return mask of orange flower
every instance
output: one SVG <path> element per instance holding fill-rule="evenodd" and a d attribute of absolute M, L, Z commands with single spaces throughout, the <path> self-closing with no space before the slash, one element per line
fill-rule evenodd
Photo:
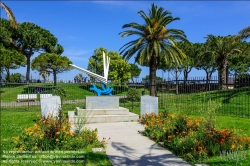
<path fill-rule="evenodd" d="M 235 148 L 235 144 L 232 144 L 231 147 L 233 150 Z"/>
<path fill-rule="evenodd" d="M 60 134 L 59 130 L 57 133 L 56 131 L 56 135 L 59 135 Z"/>
<path fill-rule="evenodd" d="M 54 141 L 58 142 L 60 140 L 58 138 Z"/>

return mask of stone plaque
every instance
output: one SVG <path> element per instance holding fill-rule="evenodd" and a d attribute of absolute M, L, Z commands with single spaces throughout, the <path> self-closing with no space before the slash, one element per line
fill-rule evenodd
<path fill-rule="evenodd" d="M 100 109 L 119 109 L 119 97 L 117 96 L 86 96 L 86 108 L 87 110 Z"/>
<path fill-rule="evenodd" d="M 61 101 L 60 96 L 51 96 L 53 97 L 43 98 L 41 100 L 41 106 L 42 118 L 47 118 L 49 116 L 53 117 L 57 117 L 59 113 L 59 109 L 61 108 Z"/>
<path fill-rule="evenodd" d="M 146 96 L 141 96 L 140 112 L 140 115 L 147 113 L 151 113 L 152 112 L 156 114 L 158 114 L 158 97 L 148 96 L 144 95 Z"/>

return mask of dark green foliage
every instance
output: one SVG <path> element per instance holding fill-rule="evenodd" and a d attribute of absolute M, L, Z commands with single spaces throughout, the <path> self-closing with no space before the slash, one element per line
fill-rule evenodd
<path fill-rule="evenodd" d="M 113 81 L 111 82 L 121 83 L 128 82 L 128 81 L 131 77 L 131 75 L 130 70 L 131 72 L 130 66 L 126 61 L 122 59 L 122 58 L 117 52 L 111 51 L 108 52 L 106 48 L 101 47 L 99 48 L 94 50 L 94 55 L 89 58 L 88 66 L 88 70 L 95 73 L 99 75 L 103 75 L 103 53 L 104 51 L 105 55 L 108 55 L 110 59 L 109 72 L 108 79 L 111 80 Z M 94 80 L 94 78 L 91 78 L 91 80 Z"/>
<path fill-rule="evenodd" d="M 132 78 L 138 78 L 139 77 L 141 72 L 141 68 L 137 67 L 139 66 L 135 64 L 130 64 L 131 69 L 130 67 L 130 69 L 132 81 L 134 82 L 134 79 Z"/>
<path fill-rule="evenodd" d="M 4 33 L 5 37 L 3 42 L 5 47 L 16 49 L 17 51 L 26 56 L 26 60 L 27 67 L 26 78 L 27 82 L 29 82 L 30 72 L 30 60 L 32 55 L 36 52 L 54 52 L 57 42 L 57 38 L 47 30 L 33 23 L 29 22 L 24 22 L 20 24 L 19 23 L 18 28 L 14 30 L 9 28 L 5 26 Z M 61 52 L 61 49 L 58 49 L 58 52 Z M 2 42 L 1 39 L 0 42 Z"/>
<path fill-rule="evenodd" d="M 246 74 L 236 77 L 235 82 L 235 88 L 246 87 L 248 86 L 249 88 L 250 84 L 250 74 Z"/>
<path fill-rule="evenodd" d="M 129 88 L 127 93 L 127 97 L 129 101 L 132 101 L 132 110 L 134 113 L 134 102 L 136 102 L 140 100 L 140 91 L 134 88 Z"/>
<path fill-rule="evenodd" d="M 134 88 L 129 88 L 127 94 L 127 96 L 128 100 L 133 101 L 131 102 L 138 101 L 140 100 L 140 91 Z"/>
<path fill-rule="evenodd" d="M 19 73 L 14 73 L 10 75 L 10 79 L 9 77 L 10 82 L 15 83 L 19 83 L 21 80 L 21 76 L 23 76 Z M 7 76 L 7 75 L 6 74 L 6 76 Z M 6 80 L 7 80 L 7 79 L 6 78 Z"/>
<path fill-rule="evenodd" d="M 249 26 L 247 27 L 246 27 L 239 32 L 239 36 L 240 35 L 242 39 L 248 39 L 250 36 L 250 26 Z"/>
<path fill-rule="evenodd" d="M 60 88 L 53 89 L 52 94 L 55 95 L 60 96 L 62 102 L 67 96 L 65 89 L 60 87 Z"/>
<path fill-rule="evenodd" d="M 207 35 L 207 39 L 206 43 L 208 47 L 207 51 L 204 54 L 215 56 L 215 63 L 219 73 L 219 80 L 220 88 L 224 89 L 226 87 L 225 86 L 221 84 L 226 84 L 227 70 L 228 64 L 228 60 L 230 56 L 233 56 L 242 52 L 243 51 L 239 48 L 240 38 L 239 36 L 230 36 L 232 35 L 225 36 L 221 36 Z"/>
<path fill-rule="evenodd" d="M 62 56 L 58 54 L 52 53 L 43 53 L 41 54 L 32 60 L 32 62 L 31 66 L 33 70 L 37 70 L 39 72 L 45 71 L 50 74 L 53 74 L 54 80 L 54 86 L 56 86 L 57 79 L 56 75 L 59 73 L 66 72 L 64 71 L 68 71 L 72 68 L 68 65 L 73 63 L 65 56 Z"/>
<path fill-rule="evenodd" d="M 9 48 L 5 48 L 3 45 L 3 43 L 0 43 L 0 73 L 6 72 L 6 81 L 10 82 L 10 69 L 17 69 L 21 67 L 21 66 L 25 66 L 25 56 L 17 51 L 13 49 Z M 1 73 L 0 75 L 0 82 L 2 78 L 1 79 Z"/>
<path fill-rule="evenodd" d="M 148 82 L 149 83 L 148 81 L 150 80 L 149 74 L 148 76 L 147 74 L 145 78 L 142 78 L 143 82 L 146 83 Z M 156 76 L 156 82 L 162 82 L 164 80 L 160 77 Z"/>

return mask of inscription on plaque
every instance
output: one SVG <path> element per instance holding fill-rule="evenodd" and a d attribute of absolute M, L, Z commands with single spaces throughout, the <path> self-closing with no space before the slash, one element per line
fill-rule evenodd
<path fill-rule="evenodd" d="M 41 99 L 41 108 L 42 118 L 48 118 L 48 116 L 53 117 L 57 117 L 59 112 L 59 110 L 61 106 L 61 100 L 59 96 L 54 96 L 50 97 Z"/>
<path fill-rule="evenodd" d="M 140 114 L 141 115 L 147 113 L 152 113 L 152 112 L 156 114 L 158 114 L 158 97 L 148 96 L 141 96 Z"/>
<path fill-rule="evenodd" d="M 119 97 L 117 96 L 86 96 L 86 109 L 90 110 L 95 109 L 119 109 Z"/>

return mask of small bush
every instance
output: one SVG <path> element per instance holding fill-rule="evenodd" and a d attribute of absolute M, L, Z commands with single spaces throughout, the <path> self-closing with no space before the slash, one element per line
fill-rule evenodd
<path fill-rule="evenodd" d="M 66 97 L 67 95 L 65 89 L 64 89 L 60 87 L 60 88 L 53 89 L 52 94 L 55 95 L 60 96 L 61 101 L 63 101 Z"/>
<path fill-rule="evenodd" d="M 127 94 L 128 101 L 129 100 L 133 102 L 139 101 L 140 99 L 140 91 L 134 88 L 129 88 Z"/>

